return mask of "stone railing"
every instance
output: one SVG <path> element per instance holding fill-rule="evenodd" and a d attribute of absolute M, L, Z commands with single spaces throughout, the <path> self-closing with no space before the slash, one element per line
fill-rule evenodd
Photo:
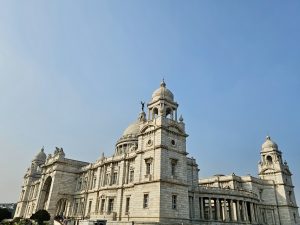
<path fill-rule="evenodd" d="M 199 186 L 199 189 L 200 193 L 209 194 L 225 195 L 232 196 L 237 196 L 246 197 L 254 199 L 258 199 L 258 195 L 253 192 L 247 191 L 249 190 L 239 189 L 235 189 L 212 187 Z"/>

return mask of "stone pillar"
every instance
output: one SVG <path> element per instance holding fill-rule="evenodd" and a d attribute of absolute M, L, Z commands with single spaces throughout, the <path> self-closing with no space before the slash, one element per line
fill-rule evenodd
<path fill-rule="evenodd" d="M 220 199 L 216 199 L 216 207 L 215 205 L 216 214 L 217 218 L 215 219 L 218 221 L 220 221 Z"/>
<path fill-rule="evenodd" d="M 243 210 L 244 218 L 244 220 L 247 221 L 249 221 L 248 217 L 247 206 L 245 201 L 243 201 L 243 208 L 244 212 Z"/>
<path fill-rule="evenodd" d="M 203 202 L 204 200 L 202 196 L 200 199 L 200 209 L 201 207 L 200 212 L 200 218 L 203 219 L 204 219 L 204 206 Z"/>
<path fill-rule="evenodd" d="M 258 205 L 256 204 L 254 204 L 255 211 L 256 221 L 258 224 L 260 222 L 259 211 Z"/>
<path fill-rule="evenodd" d="M 226 217 L 225 208 L 224 204 L 226 203 L 224 203 L 225 199 L 221 200 L 220 204 L 221 202 L 220 206 L 221 204 L 221 209 L 220 207 L 222 215 L 222 220 L 225 221 Z"/>
<path fill-rule="evenodd" d="M 224 212 L 225 216 L 224 214 L 225 218 L 225 221 L 229 221 L 230 219 L 229 220 L 229 215 L 227 209 L 227 199 L 224 199 Z"/>
<path fill-rule="evenodd" d="M 244 202 L 245 201 L 241 201 L 241 206 L 242 216 L 241 217 L 242 221 L 246 221 L 245 209 Z"/>
<path fill-rule="evenodd" d="M 239 222 L 243 220 L 241 220 L 240 209 L 240 202 L 238 199 L 236 202 L 236 209 L 237 221 Z"/>
<path fill-rule="evenodd" d="M 254 222 L 256 222 L 255 217 L 255 215 L 253 203 L 250 203 L 251 219 L 252 221 L 251 220 L 252 224 Z"/>
<path fill-rule="evenodd" d="M 235 219 L 234 211 L 233 200 L 230 199 L 229 201 L 230 213 L 230 217 L 231 221 L 234 221 Z"/>
<path fill-rule="evenodd" d="M 209 208 L 209 217 L 208 215 L 209 220 L 212 220 L 212 213 L 211 202 L 211 198 L 208 198 Z"/>

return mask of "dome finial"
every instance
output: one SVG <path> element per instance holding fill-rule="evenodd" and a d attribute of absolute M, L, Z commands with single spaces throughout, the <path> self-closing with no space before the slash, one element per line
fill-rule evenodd
<path fill-rule="evenodd" d="M 180 115 L 179 121 L 182 122 L 184 121 L 182 115 Z"/>
<path fill-rule="evenodd" d="M 266 140 L 271 140 L 271 138 L 268 134 L 266 137 Z"/>
<path fill-rule="evenodd" d="M 166 84 L 163 77 L 161 84 L 159 85 L 162 87 L 166 87 Z"/>

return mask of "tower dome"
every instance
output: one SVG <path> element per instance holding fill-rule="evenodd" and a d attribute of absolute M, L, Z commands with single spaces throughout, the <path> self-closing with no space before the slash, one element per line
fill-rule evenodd
<path fill-rule="evenodd" d="M 268 150 L 273 149 L 278 150 L 278 145 L 273 141 L 272 141 L 270 136 L 267 136 L 265 141 L 262 145 L 262 150 L 265 151 L 263 150 Z"/>
<path fill-rule="evenodd" d="M 35 161 L 39 163 L 40 164 L 41 164 L 45 163 L 47 155 L 46 157 L 46 154 L 44 152 L 44 148 L 42 148 L 38 154 L 34 157 L 33 161 Z"/>
<path fill-rule="evenodd" d="M 168 89 L 166 88 L 166 84 L 163 79 L 160 85 L 160 87 L 153 92 L 152 97 L 152 101 L 155 101 L 159 99 L 166 99 L 170 101 L 174 101 L 174 96 L 172 92 Z"/>

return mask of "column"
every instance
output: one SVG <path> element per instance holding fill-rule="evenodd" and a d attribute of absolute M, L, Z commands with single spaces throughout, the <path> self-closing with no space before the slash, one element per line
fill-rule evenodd
<path fill-rule="evenodd" d="M 220 219 L 220 201 L 217 197 L 216 202 L 216 207 L 215 205 L 216 212 L 216 216 L 217 216 L 216 220 L 219 221 Z"/>
<path fill-rule="evenodd" d="M 230 205 L 229 204 L 230 210 L 230 217 L 231 221 L 234 221 L 235 220 L 234 209 L 233 200 L 230 199 L 229 201 Z"/>
<path fill-rule="evenodd" d="M 204 219 L 204 210 L 203 197 L 201 197 L 200 200 L 200 218 L 203 219 Z"/>
<path fill-rule="evenodd" d="M 250 206 L 251 218 L 252 221 L 250 222 L 255 222 L 256 221 L 255 218 L 255 214 L 254 210 L 253 203 L 250 203 Z"/>
<path fill-rule="evenodd" d="M 225 205 L 224 201 L 226 200 L 222 199 L 224 200 L 220 200 L 220 204 L 221 208 L 220 206 L 221 212 L 221 216 L 222 218 L 221 217 L 222 221 L 225 221 L 226 217 L 224 203 Z"/>
<path fill-rule="evenodd" d="M 225 216 L 224 214 L 225 218 L 225 221 L 229 221 L 229 219 L 230 221 L 228 212 L 227 207 L 227 199 L 224 199 L 224 212 Z"/>
<path fill-rule="evenodd" d="M 209 208 L 209 217 L 208 215 L 209 220 L 212 220 L 212 215 L 211 202 L 211 198 L 208 198 Z"/>
<path fill-rule="evenodd" d="M 243 210 L 244 218 L 244 220 L 247 221 L 249 221 L 248 216 L 247 210 L 247 206 L 245 201 L 241 202 L 243 203 L 243 208 L 244 212 Z"/>
<path fill-rule="evenodd" d="M 241 221 L 240 208 L 240 202 L 238 199 L 236 202 L 236 209 L 237 221 Z"/>
<path fill-rule="evenodd" d="M 241 201 L 241 205 L 242 217 L 241 216 L 242 221 L 246 221 L 245 208 L 244 201 Z"/>
<path fill-rule="evenodd" d="M 254 204 L 256 217 L 256 222 L 260 222 L 259 211 L 258 205 L 256 204 Z"/>

